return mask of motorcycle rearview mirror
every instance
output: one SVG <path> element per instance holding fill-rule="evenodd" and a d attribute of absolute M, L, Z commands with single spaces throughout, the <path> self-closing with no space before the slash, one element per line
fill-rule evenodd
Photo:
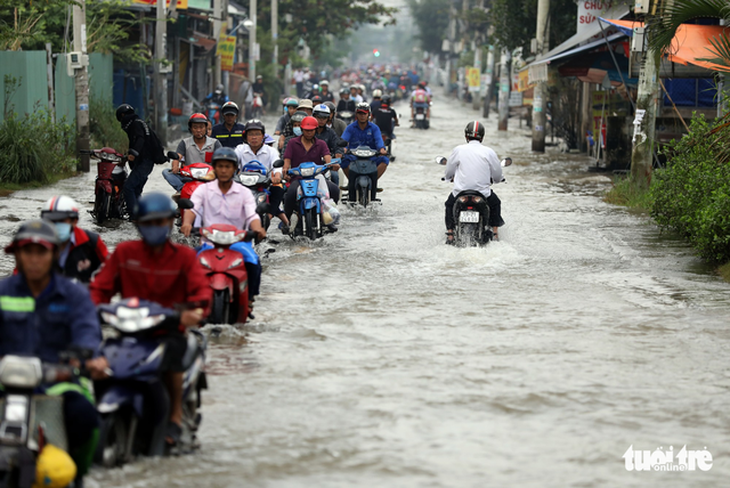
<path fill-rule="evenodd" d="M 447 164 L 447 160 L 445 157 L 441 156 L 438 156 L 434 159 L 436 163 L 441 165 L 445 165 Z"/>
<path fill-rule="evenodd" d="M 168 151 L 167 153 L 167 157 L 171 160 L 178 160 L 180 156 L 179 157 L 178 153 L 172 151 Z"/>
<path fill-rule="evenodd" d="M 194 206 L 193 202 L 189 199 L 181 198 L 178 202 L 178 207 L 182 209 L 192 209 L 195 207 Z"/>
<path fill-rule="evenodd" d="M 279 159 L 275 161 L 272 166 L 274 168 L 283 168 L 284 166 L 284 161 L 281 159 Z"/>
<path fill-rule="evenodd" d="M 506 158 L 504 158 L 501 162 L 501 166 L 504 167 L 510 166 L 512 163 L 512 159 L 508 157 Z"/>

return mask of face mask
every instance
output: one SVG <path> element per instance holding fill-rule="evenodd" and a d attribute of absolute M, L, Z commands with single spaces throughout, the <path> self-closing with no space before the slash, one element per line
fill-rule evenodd
<path fill-rule="evenodd" d="M 158 246 L 163 244 L 169 237 L 171 230 L 170 226 L 152 226 L 148 225 L 146 226 L 139 226 L 138 229 L 144 242 L 151 246 Z"/>
<path fill-rule="evenodd" d="M 62 222 L 58 222 L 54 224 L 61 242 L 65 242 L 69 240 L 71 235 L 72 225 L 68 223 Z"/>
<path fill-rule="evenodd" d="M 301 127 L 295 127 L 294 126 L 293 131 L 296 136 L 300 136 L 302 135 L 302 131 Z"/>

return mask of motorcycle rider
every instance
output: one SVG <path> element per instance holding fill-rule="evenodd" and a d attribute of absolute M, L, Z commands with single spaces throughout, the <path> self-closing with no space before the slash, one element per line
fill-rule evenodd
<path fill-rule="evenodd" d="M 284 166 L 283 170 L 284 178 L 291 183 L 284 197 L 285 211 L 287 218 L 291 220 L 291 216 L 295 209 L 297 194 L 300 185 L 298 177 L 292 177 L 288 175 L 288 170 L 296 167 L 305 162 L 313 162 L 317 164 L 329 164 L 331 160 L 329 149 L 324 141 L 315 138 L 316 130 L 319 125 L 315 117 L 305 117 L 301 124 L 302 135 L 291 139 L 284 153 Z M 328 188 L 330 196 L 335 202 L 339 202 L 339 188 L 332 181 L 327 181 Z M 340 165 L 332 165 L 332 171 L 339 171 Z"/>
<path fill-rule="evenodd" d="M 346 88 L 342 88 L 340 92 L 340 99 L 337 106 L 337 112 L 349 111 L 354 113 L 356 109 L 356 102 L 351 98 L 350 91 Z"/>
<path fill-rule="evenodd" d="M 130 104 L 121 104 L 116 111 L 116 117 L 129 139 L 129 149 L 127 157 L 131 170 L 123 187 L 122 192 L 130 219 L 134 219 L 134 211 L 138 199 L 141 195 L 148 178 L 155 164 L 165 162 L 164 150 L 157 136 L 139 116 L 135 113 L 135 109 Z"/>
<path fill-rule="evenodd" d="M 454 228 L 455 224 L 453 210 L 457 195 L 461 192 L 467 190 L 474 190 L 480 192 L 485 198 L 490 210 L 489 225 L 493 227 L 494 239 L 498 239 L 498 227 L 505 225 L 501 215 L 501 202 L 497 196 L 491 189 L 492 182 L 499 182 L 503 179 L 500 161 L 493 149 L 481 144 L 485 133 L 484 125 L 477 121 L 470 121 L 465 128 L 466 143 L 455 147 L 448 159 L 444 176 L 447 181 L 453 180 L 454 186 L 445 204 L 445 220 L 447 231 L 447 244 L 454 244 Z"/>
<path fill-rule="evenodd" d="M 334 102 L 334 94 L 329 91 L 329 84 L 328 80 L 321 80 L 320 85 L 321 91 L 319 95 L 321 96 L 323 102 L 329 101 Z"/>
<path fill-rule="evenodd" d="M 244 165 L 254 160 L 264 165 L 271 176 L 271 185 L 269 189 L 269 202 L 274 215 L 278 216 L 283 223 L 283 229 L 288 226 L 289 222 L 284 213 L 279 211 L 279 207 L 284 194 L 284 190 L 281 184 L 282 178 L 281 169 L 273 169 L 273 163 L 280 159 L 280 153 L 274 148 L 269 146 L 264 143 L 265 133 L 265 126 L 259 119 L 252 119 L 246 123 L 246 142 L 238 146 L 235 150 L 238 161 L 238 170 L 242 172 Z"/>
<path fill-rule="evenodd" d="M 282 151 L 280 151 L 280 155 L 284 153 L 288 145 L 289 141 L 295 137 L 298 137 L 302 135 L 301 123 L 307 115 L 306 112 L 301 111 L 297 111 L 292 117 L 289 123 L 282 134 L 280 140 L 283 138 L 283 142 Z"/>
<path fill-rule="evenodd" d="M 194 223 L 201 227 L 216 224 L 230 224 L 239 229 L 249 230 L 257 234 L 257 242 L 267 237 L 256 210 L 256 204 L 252 191 L 240 184 L 233 184 L 239 160 L 236 152 L 229 148 L 220 148 L 215 152 L 212 163 L 217 179 L 197 187 L 190 198 L 194 206 L 192 210 L 184 213 L 181 231 L 187 238 L 190 234 Z M 250 298 L 251 302 L 258 295 L 261 276 L 261 263 L 250 242 L 239 242 L 230 247 L 243 255 L 248 274 Z"/>
<path fill-rule="evenodd" d="M 341 136 L 347 126 L 346 122 L 336 117 L 336 105 L 332 102 L 325 102 L 325 104 L 330 110 L 330 117 L 327 126 L 334 130 L 338 137 L 342 137 Z"/>
<path fill-rule="evenodd" d="M 254 94 L 259 94 L 261 98 L 262 102 L 262 113 L 265 114 L 265 109 L 267 105 L 267 99 L 262 75 L 257 75 L 256 80 L 252 87 Z"/>
<path fill-rule="evenodd" d="M 205 318 L 212 293 L 207 281 L 204 269 L 197 259 L 195 250 L 172 242 L 170 238 L 177 213 L 176 205 L 169 196 L 154 192 L 145 195 L 139 199 L 136 225 L 142 239 L 121 242 L 91 282 L 89 288 L 94 304 L 108 303 L 118 292 L 123 299 L 134 297 L 155 302 L 167 308 L 182 308 L 179 329 L 161 336 L 160 341 L 166 343 L 163 379 L 170 398 L 170 415 L 167 430 L 167 442 L 172 445 L 179 443 L 183 413 L 182 399 L 184 370 L 182 362 L 187 346 L 185 329 L 196 326 Z"/>
<path fill-rule="evenodd" d="M 278 119 L 273 136 L 277 136 L 281 135 L 284 129 L 291 119 L 291 117 L 297 110 L 298 104 L 299 104 L 298 100 L 292 97 L 287 97 L 283 102 L 285 113 Z M 280 142 L 278 148 L 281 149 L 284 141 L 279 138 Z"/>
<path fill-rule="evenodd" d="M 210 163 L 213 154 L 216 149 L 222 147 L 220 141 L 206 135 L 208 119 L 203 113 L 195 113 L 188 119 L 188 125 L 191 136 L 181 140 L 175 152 L 178 154 L 178 159 L 172 160 L 172 168 L 169 170 L 163 170 L 162 174 L 165 179 L 177 192 L 181 191 L 185 183 L 191 181 L 190 178 L 184 177 L 179 175 L 180 165 L 180 159 L 184 158 L 185 165 L 197 163 Z"/>
<path fill-rule="evenodd" d="M 229 97 L 225 94 L 224 84 L 218 84 L 213 92 L 209 94 L 204 98 L 203 103 L 204 105 L 211 102 L 221 107 L 227 102 L 229 101 Z"/>
<path fill-rule="evenodd" d="M 362 145 L 367 146 L 380 152 L 380 156 L 375 156 L 374 161 L 377 165 L 377 179 L 382 177 L 387 168 L 389 161 L 383 141 L 381 132 L 377 125 L 369 121 L 370 117 L 370 105 L 366 103 L 362 103 L 357 106 L 356 115 L 357 120 L 348 126 L 341 138 L 349 142 L 348 147 L 351 150 Z M 357 158 L 349 152 L 342 157 L 342 166 L 345 173 L 349 178 L 349 164 Z M 376 200 L 377 184 L 377 180 L 374 180 L 372 187 L 372 198 Z M 348 197 L 350 201 L 354 201 L 355 195 L 351 193 Z"/>
<path fill-rule="evenodd" d="M 79 206 L 74 200 L 67 196 L 54 196 L 43 204 L 41 212 L 41 218 L 53 223 L 59 236 L 59 254 L 57 262 L 59 272 L 68 278 L 77 280 L 82 283 L 88 283 L 94 273 L 108 257 L 108 249 L 101 237 L 95 233 L 81 229 L 78 225 L 79 217 Z"/>
<path fill-rule="evenodd" d="M 316 138 L 325 141 L 328 147 L 330 154 L 337 158 L 342 158 L 343 150 L 339 143 L 342 140 L 337 135 L 333 129 L 327 126 L 327 122 L 329 121 L 331 115 L 329 107 L 323 104 L 321 104 L 314 107 L 313 114 L 318 123 L 315 135 Z M 339 187 L 339 173 L 335 171 L 331 171 L 331 176 L 332 182 Z"/>
<path fill-rule="evenodd" d="M 394 127 L 400 125 L 396 111 L 391 106 L 391 96 L 387 94 L 382 97 L 382 101 L 378 109 L 373 112 L 373 120 L 380 129 L 381 130 L 381 134 L 392 140 L 395 139 Z"/>
<path fill-rule="evenodd" d="M 425 86 L 422 81 L 413 92 L 411 96 L 411 118 L 413 122 L 413 126 L 415 126 L 415 111 L 419 108 L 423 108 L 425 112 L 427 119 L 430 119 L 430 108 L 429 97 L 428 93 L 425 89 Z"/>
<path fill-rule="evenodd" d="M 303 111 L 309 116 L 311 116 L 313 111 L 313 104 L 311 100 L 309 99 L 303 99 L 299 101 L 299 104 L 297 108 L 297 111 Z"/>
<path fill-rule="evenodd" d="M 60 242 L 55 226 L 46 220 L 33 220 L 22 224 L 4 252 L 14 255 L 17 273 L 0 282 L 0 357 L 8 354 L 35 356 L 48 363 L 59 363 L 61 352 L 77 351 L 91 354 L 97 350 L 102 338 L 96 310 L 86 288 L 56 272 Z M 53 386 L 43 385 L 47 394 L 63 396 L 64 422 L 68 438 L 69 453 L 78 467 L 77 482 L 90 466 L 89 458 L 96 444 L 94 433 L 99 424 L 98 414 L 93 403 L 93 396 L 82 380 L 78 383 L 59 383 Z M 103 378 L 109 365 L 104 356 L 85 360 L 85 365 L 94 379 Z"/>
<path fill-rule="evenodd" d="M 356 104 L 362 103 L 365 101 L 360 93 L 360 89 L 359 85 L 352 85 L 350 88 L 350 97 L 354 100 Z"/>
<path fill-rule="evenodd" d="M 370 103 L 371 111 L 374 114 L 377 109 L 380 108 L 382 95 L 382 90 L 376 88 L 373 92 L 373 99 Z"/>
<path fill-rule="evenodd" d="M 221 108 L 221 113 L 223 116 L 223 123 L 217 124 L 212 128 L 212 132 L 209 136 L 219 141 L 222 146 L 234 148 L 243 142 L 243 132 L 244 128 L 243 124 L 237 122 L 239 111 L 238 105 L 232 101 L 227 101 Z"/>

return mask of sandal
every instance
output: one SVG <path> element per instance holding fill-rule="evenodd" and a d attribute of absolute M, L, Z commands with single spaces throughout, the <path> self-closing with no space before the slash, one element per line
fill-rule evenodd
<path fill-rule="evenodd" d="M 182 431 L 182 427 L 174 422 L 168 422 L 166 430 L 166 435 L 165 439 L 166 443 L 170 446 L 175 446 L 179 444 L 181 439 Z"/>

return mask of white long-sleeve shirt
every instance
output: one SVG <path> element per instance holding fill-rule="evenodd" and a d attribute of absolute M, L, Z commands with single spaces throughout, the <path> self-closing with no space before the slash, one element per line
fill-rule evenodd
<path fill-rule="evenodd" d="M 473 190 L 480 192 L 485 198 L 491 195 L 491 181 L 501 182 L 503 178 L 501 163 L 495 151 L 476 140 L 472 140 L 467 143 L 456 147 L 447 161 L 445 176 L 446 180 L 454 179 L 453 195 L 455 196 L 462 191 Z"/>

